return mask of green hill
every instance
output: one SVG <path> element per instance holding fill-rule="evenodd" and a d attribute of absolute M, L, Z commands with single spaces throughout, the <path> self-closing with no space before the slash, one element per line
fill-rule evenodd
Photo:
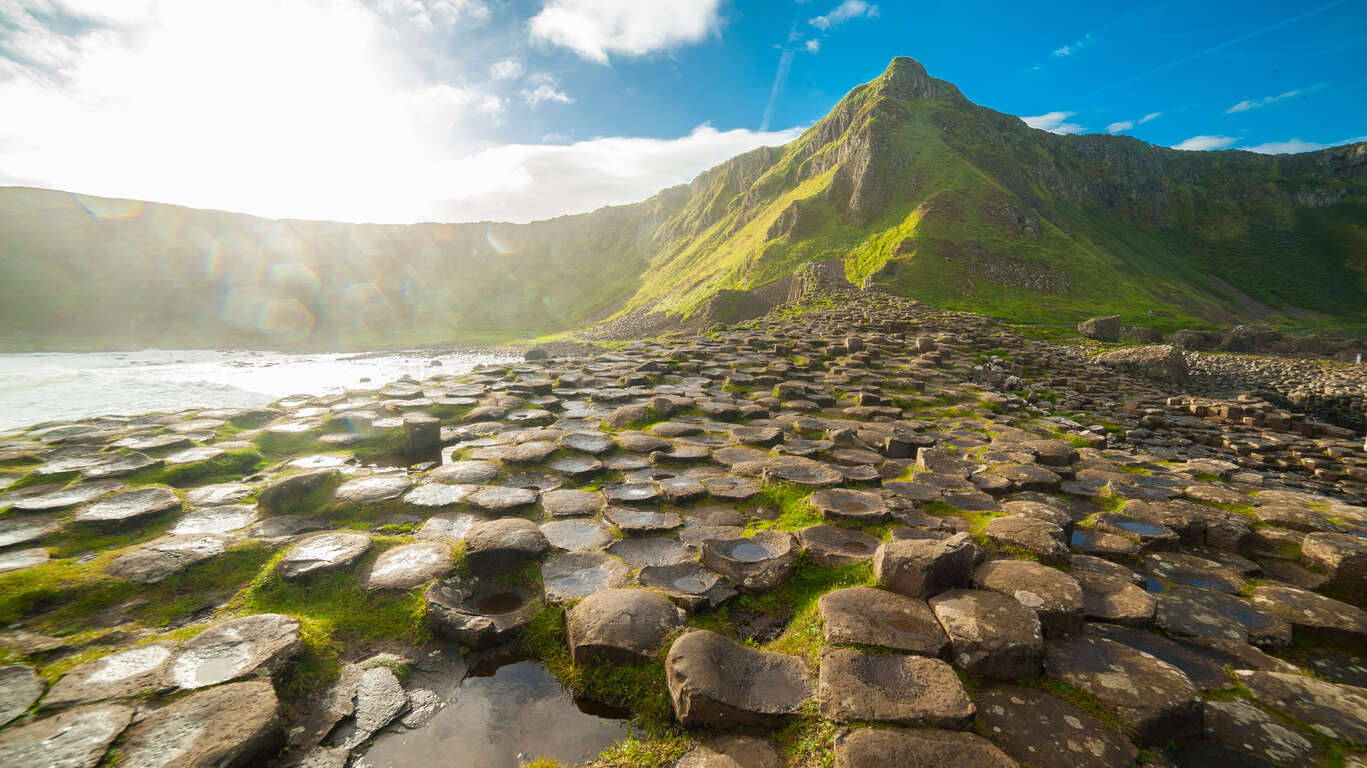
<path fill-rule="evenodd" d="M 1367 326 L 1367 143 L 1295 155 L 1265 156 L 1241 151 L 1191 152 L 1160 148 L 1123 136 L 1058 136 L 967 101 L 952 84 L 929 77 L 916 61 L 898 57 L 882 76 L 849 92 L 828 115 L 787 146 L 750 151 L 644 202 L 524 225 L 482 223 L 392 226 L 286 221 L 21 188 L 0 189 L 0 339 L 6 346 L 251 345 L 374 346 L 462 339 L 478 334 L 575 328 L 617 313 L 701 317 L 719 290 L 752 290 L 781 279 L 804 261 L 839 259 L 849 279 L 949 308 L 968 309 L 1025 322 L 1069 322 L 1093 314 L 1121 313 L 1129 321 L 1163 328 L 1258 319 L 1277 325 Z"/>

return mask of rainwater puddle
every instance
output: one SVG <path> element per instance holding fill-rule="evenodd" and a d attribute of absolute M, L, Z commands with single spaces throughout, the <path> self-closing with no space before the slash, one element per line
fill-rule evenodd
<path fill-rule="evenodd" d="M 385 733 L 376 737 L 371 748 L 353 764 L 358 768 L 514 768 L 540 757 L 549 757 L 567 766 L 580 765 L 625 736 L 627 712 L 590 701 L 576 701 L 538 661 L 519 657 L 507 657 L 476 665 L 456 691 L 450 703 L 421 728 L 402 733 Z"/>

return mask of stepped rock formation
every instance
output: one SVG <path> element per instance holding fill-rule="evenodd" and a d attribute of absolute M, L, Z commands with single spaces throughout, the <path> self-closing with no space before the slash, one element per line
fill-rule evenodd
<path fill-rule="evenodd" d="M 1257 399 L 1198 396 L 1170 377 L 1107 367 L 1080 349 L 1028 338 L 982 315 L 940 310 L 878 290 L 858 291 L 813 265 L 796 270 L 799 299 L 751 322 L 696 335 L 670 336 L 332 395 L 287 397 L 269 409 L 226 409 L 41 424 L 0 440 L 0 523 L 30 522 L 0 542 L 0 765 L 179 764 L 270 767 L 368 765 L 386 738 L 425 734 L 446 751 L 453 723 L 430 722 L 489 657 L 539 657 L 563 684 L 642 719 L 636 745 L 591 765 L 740 765 L 1129 767 L 1141 752 L 1152 765 L 1354 765 L 1367 742 L 1367 454 L 1360 434 Z M 183 524 L 213 519 L 220 546 L 153 581 L 118 566 Z M 487 732 L 529 703 L 519 686 L 505 686 L 485 717 L 469 709 L 454 730 L 521 752 L 528 738 L 565 736 L 542 721 L 550 702 L 532 693 L 537 715 L 506 736 Z M 376 466 L 404 441 L 405 413 L 439 419 L 446 463 Z M 150 487 L 173 501 L 107 529 L 84 512 Z M 202 459 L 171 467 L 125 462 L 136 445 L 156 455 L 187 448 L 167 434 L 192 442 Z M 459 761 L 459 756 L 413 748 L 411 760 Z M 1220 356 L 1188 351 L 1194 367 Z M 1367 382 L 1362 365 L 1343 372 Z"/>

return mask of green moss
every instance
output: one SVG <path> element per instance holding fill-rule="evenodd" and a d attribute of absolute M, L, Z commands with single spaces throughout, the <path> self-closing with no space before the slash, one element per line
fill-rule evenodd
<path fill-rule="evenodd" d="M 875 584 L 870 563 L 860 563 L 843 566 L 831 566 L 814 563 L 804 554 L 800 555 L 788 580 L 775 589 L 753 596 L 751 604 L 757 609 L 769 614 L 789 618 L 784 633 L 763 647 L 769 651 L 802 656 L 815 666 L 822 642 L 822 626 L 817 605 L 820 596 L 836 589 L 854 586 L 870 586 Z"/>
<path fill-rule="evenodd" d="M 765 482 L 759 493 L 751 499 L 749 503 L 777 510 L 776 520 L 756 520 L 747 525 L 746 530 L 751 533 L 766 529 L 793 531 L 826 522 L 821 515 L 807 503 L 812 492 L 810 488 L 788 483 Z"/>
<path fill-rule="evenodd" d="M 271 458 L 282 458 L 291 457 L 312 452 L 317 446 L 317 439 L 323 432 L 319 430 L 310 430 L 302 432 L 284 433 L 266 431 L 262 431 L 252 438 L 252 442 L 256 444 L 262 454 Z"/>
<path fill-rule="evenodd" d="M 182 488 L 241 480 L 265 464 L 263 456 L 256 449 L 239 449 L 225 452 L 205 461 L 188 464 L 150 468 L 130 475 L 126 480 L 130 485 L 161 484 Z"/>
<path fill-rule="evenodd" d="M 774 734 L 774 738 L 781 750 L 784 765 L 806 768 L 832 768 L 834 764 L 833 743 L 840 726 L 820 718 L 817 704 L 812 702 L 805 706 L 801 716 Z"/>
<path fill-rule="evenodd" d="M 299 618 L 303 634 L 303 651 L 282 687 L 284 698 L 291 699 L 317 689 L 338 674 L 342 649 L 396 640 L 418 647 L 432 638 L 425 619 L 425 602 L 420 588 L 404 593 L 372 592 L 363 588 L 353 571 L 333 571 L 299 582 L 287 582 L 274 570 L 282 552 L 263 564 L 249 584 L 235 596 L 227 608 L 234 613 L 281 613 Z M 356 566 L 356 570 L 364 569 L 382 551 L 399 543 L 396 539 L 377 537 L 371 550 Z"/>

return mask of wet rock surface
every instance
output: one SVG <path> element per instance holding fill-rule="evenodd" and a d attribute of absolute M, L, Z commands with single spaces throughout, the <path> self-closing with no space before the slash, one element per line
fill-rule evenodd
<path fill-rule="evenodd" d="M 1142 746 L 1150 765 L 1310 765 L 1361 761 L 1367 620 L 1363 565 L 1367 527 L 1367 456 L 1360 434 L 1302 412 L 1340 415 L 1365 378 L 1358 367 L 1174 348 L 1057 347 L 987 319 L 850 288 L 816 268 L 804 272 L 788 311 L 710 330 L 597 347 L 333 394 L 285 398 L 270 409 L 214 409 L 43 425 L 0 437 L 0 650 L 10 665 L 0 670 L 0 764 L 29 765 L 118 763 L 156 765 L 181 748 L 213 765 L 363 765 L 372 741 L 428 732 L 467 673 L 495 655 L 551 649 L 582 658 L 569 684 L 638 716 L 652 708 L 600 682 L 618 671 L 670 698 L 675 734 L 682 766 L 781 766 L 799 743 L 802 759 L 846 765 L 1131 765 Z M 279 685 L 273 719 L 227 689 L 268 701 Z M 710 733 L 737 725 L 788 732 Z"/>

